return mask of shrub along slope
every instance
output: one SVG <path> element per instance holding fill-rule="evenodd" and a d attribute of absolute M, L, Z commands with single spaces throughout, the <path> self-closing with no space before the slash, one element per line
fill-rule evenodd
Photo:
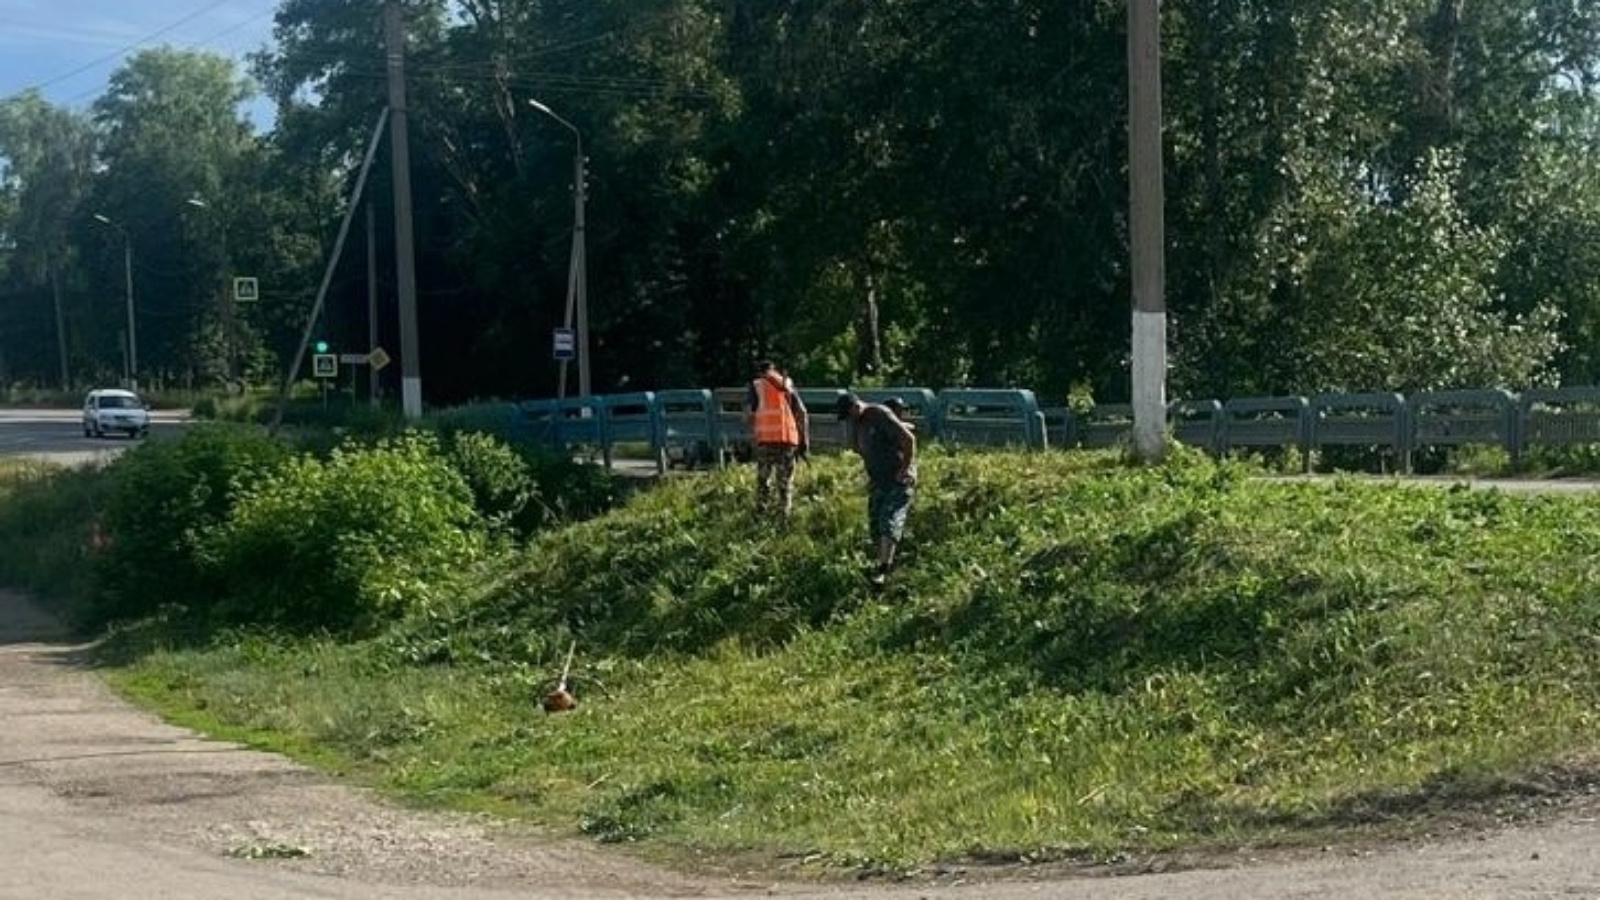
<path fill-rule="evenodd" d="M 699 850 L 813 854 L 836 863 L 902 866 L 979 854 L 1044 856 L 1277 840 L 1384 823 L 1433 802 L 1496 796 L 1527 775 L 1577 770 L 1600 733 L 1600 687 L 1592 661 L 1600 614 L 1600 500 L 1357 483 L 1284 481 L 1186 456 L 1158 469 L 1126 468 L 1109 455 L 932 454 L 926 459 L 907 557 L 885 594 L 868 592 L 858 464 L 827 458 L 801 471 L 796 517 L 786 528 L 753 517 L 748 469 L 670 480 L 612 513 L 538 535 L 488 575 L 362 639 L 226 636 L 202 650 L 149 651 L 118 675 L 121 684 L 192 723 L 310 755 L 416 798 L 518 815 L 606 840 Z M 537 704 L 575 641 L 578 711 L 546 717 Z"/>

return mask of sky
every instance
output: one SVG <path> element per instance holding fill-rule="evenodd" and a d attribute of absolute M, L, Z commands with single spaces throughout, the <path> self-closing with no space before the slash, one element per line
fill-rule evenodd
<path fill-rule="evenodd" d="M 36 87 L 54 104 L 84 110 L 105 91 L 109 77 L 131 53 L 158 46 L 212 51 L 236 60 L 242 74 L 247 72 L 246 56 L 270 43 L 273 17 L 280 0 L 0 0 L 0 99 Z M 261 131 L 271 126 L 271 105 L 259 99 L 243 111 Z"/>

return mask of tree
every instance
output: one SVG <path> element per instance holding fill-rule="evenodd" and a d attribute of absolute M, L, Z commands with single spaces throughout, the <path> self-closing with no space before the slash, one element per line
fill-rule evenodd
<path fill-rule="evenodd" d="M 221 236 L 232 218 L 249 214 L 232 191 L 241 183 L 255 140 L 240 107 L 251 95 L 251 85 L 236 73 L 230 60 L 216 55 L 163 48 L 138 53 L 112 75 L 108 92 L 94 104 L 94 117 L 103 134 L 100 161 L 105 168 L 94 193 L 95 212 L 119 224 L 131 243 L 135 265 L 140 366 L 145 372 L 189 382 L 227 376 L 228 367 L 224 283 L 231 268 Z M 102 228 L 102 258 L 110 258 L 113 234 Z"/>
<path fill-rule="evenodd" d="M 71 347 L 68 307 L 75 258 L 72 226 L 90 182 L 95 142 L 89 123 L 80 116 L 48 104 L 37 92 L 29 91 L 0 102 L 0 158 L 5 161 L 0 176 L 0 235 L 4 235 L 9 283 L 21 291 L 12 297 L 12 304 L 30 304 L 40 289 L 48 290 L 52 340 L 16 341 L 9 354 L 13 359 L 28 360 L 27 347 L 55 346 L 61 388 L 71 386 Z M 13 305 L 13 315 L 6 317 L 15 324 L 38 322 L 41 318 Z M 36 375 L 44 375 L 43 360 L 36 357 L 28 364 Z M 11 338 L 25 337 L 29 330 L 6 329 Z"/>

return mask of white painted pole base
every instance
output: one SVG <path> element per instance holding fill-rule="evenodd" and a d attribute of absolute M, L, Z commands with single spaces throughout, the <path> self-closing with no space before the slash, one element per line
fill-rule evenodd
<path fill-rule="evenodd" d="M 1165 312 L 1150 312 L 1134 310 L 1132 324 L 1132 401 L 1134 416 L 1133 437 L 1135 450 L 1140 460 L 1149 463 L 1159 462 L 1165 456 L 1167 343 L 1167 316 Z"/>
<path fill-rule="evenodd" d="M 408 419 L 417 419 L 421 417 L 423 409 L 421 381 L 420 377 L 404 377 L 402 381 L 402 397 L 404 416 Z"/>

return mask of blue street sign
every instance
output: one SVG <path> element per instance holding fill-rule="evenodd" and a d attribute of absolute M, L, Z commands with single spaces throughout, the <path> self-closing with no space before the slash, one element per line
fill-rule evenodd
<path fill-rule="evenodd" d="M 553 330 L 552 344 L 553 358 L 559 361 L 573 360 L 576 356 L 576 342 L 575 331 L 570 328 L 558 327 Z"/>

